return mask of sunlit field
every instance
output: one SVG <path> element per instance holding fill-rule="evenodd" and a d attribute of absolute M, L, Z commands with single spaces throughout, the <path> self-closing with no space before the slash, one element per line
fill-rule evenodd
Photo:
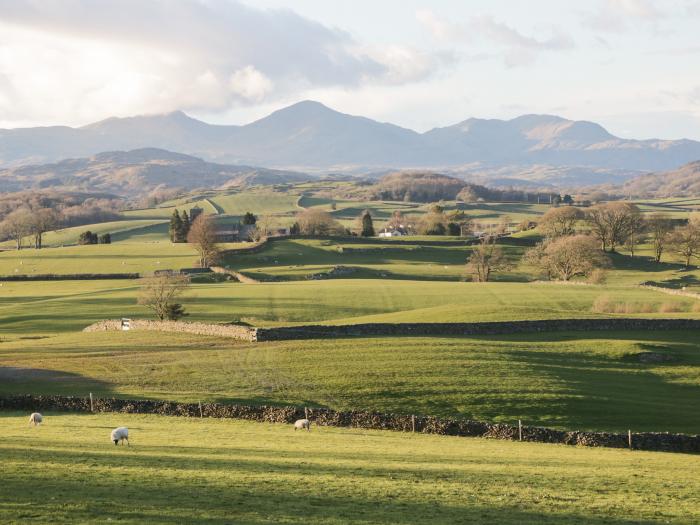
<path fill-rule="evenodd" d="M 5 523 L 103 522 L 136 523 L 333 523 L 423 523 L 586 524 L 693 523 L 700 520 L 700 507 L 695 496 L 700 490 L 700 457 L 609 449 L 588 449 L 563 446 L 322 427 L 312 427 L 311 432 L 294 432 L 290 425 L 116 414 L 92 415 L 48 414 L 42 427 L 28 428 L 26 414 L 1 413 L 3 436 L 0 447 L 3 481 L 0 493 L 0 522 Z M 132 446 L 115 446 L 108 440 L 111 428 L 128 425 Z"/>

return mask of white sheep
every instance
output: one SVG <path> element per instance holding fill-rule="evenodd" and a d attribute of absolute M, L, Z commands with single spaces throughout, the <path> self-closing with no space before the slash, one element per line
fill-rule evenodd
<path fill-rule="evenodd" d="M 116 447 L 121 440 L 123 446 L 125 440 L 129 447 L 128 430 L 126 427 L 119 427 L 114 429 L 111 433 L 111 439 L 114 443 Z"/>
<path fill-rule="evenodd" d="M 307 419 L 298 419 L 294 424 L 294 430 L 301 429 L 299 430 L 305 429 L 310 432 L 310 421 Z"/>
<path fill-rule="evenodd" d="M 35 412 L 30 415 L 29 422 L 30 427 L 32 425 L 37 426 L 41 424 L 43 420 L 43 416 L 39 413 Z"/>

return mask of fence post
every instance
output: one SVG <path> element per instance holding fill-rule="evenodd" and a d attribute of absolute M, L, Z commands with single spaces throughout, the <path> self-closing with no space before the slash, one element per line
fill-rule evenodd
<path fill-rule="evenodd" d="M 94 412 L 93 403 L 93 396 L 92 392 L 89 393 L 90 405 L 90 411 L 93 412 Z"/>
<path fill-rule="evenodd" d="M 522 423 L 520 419 L 518 421 L 518 427 L 519 441 L 522 441 Z"/>
<path fill-rule="evenodd" d="M 412 426 L 412 432 L 416 433 L 415 432 L 415 415 L 413 415 L 411 416 Z"/>
<path fill-rule="evenodd" d="M 628 444 L 630 449 L 632 449 L 632 435 L 631 430 L 628 430 Z"/>
<path fill-rule="evenodd" d="M 199 406 L 200 418 L 203 418 L 203 414 L 201 400 L 198 403 Z"/>
<path fill-rule="evenodd" d="M 305 419 L 308 419 L 308 408 L 306 407 L 304 407 Z"/>

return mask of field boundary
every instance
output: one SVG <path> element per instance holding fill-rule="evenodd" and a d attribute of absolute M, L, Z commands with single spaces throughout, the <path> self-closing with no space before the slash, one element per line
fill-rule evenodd
<path fill-rule="evenodd" d="M 700 330 L 700 319 L 684 319 L 674 318 L 660 319 L 638 318 L 587 318 L 585 319 L 566 319 L 464 323 L 382 323 L 347 325 L 308 325 L 264 328 L 227 324 L 215 324 L 196 322 L 145 320 L 137 319 L 131 320 L 130 330 L 144 330 L 187 333 L 210 336 L 227 337 L 252 342 L 337 338 L 390 336 L 395 337 L 506 335 L 520 333 L 572 332 L 583 331 L 637 331 Z M 92 324 L 83 329 L 84 332 L 117 331 L 122 330 L 121 320 L 104 320 Z"/>
<path fill-rule="evenodd" d="M 129 279 L 140 279 L 140 273 L 107 273 L 105 274 L 26 274 L 4 275 L 0 275 L 0 281 L 10 282 L 11 281 L 44 281 L 67 280 L 106 280 Z"/>
<path fill-rule="evenodd" d="M 661 433 L 656 432 L 628 433 L 565 431 L 533 426 L 519 426 L 470 420 L 394 414 L 365 411 L 336 411 L 331 409 L 290 406 L 267 406 L 233 405 L 214 403 L 183 403 L 160 401 L 101 398 L 94 399 L 77 397 L 24 395 L 18 396 L 0 397 L 0 410 L 22 410 L 28 412 L 42 410 L 52 410 L 62 412 L 108 412 L 208 418 L 229 418 L 274 423 L 292 423 L 299 418 L 306 418 L 320 426 L 346 427 L 467 437 L 479 437 L 518 441 L 560 444 L 578 446 L 616 448 L 683 453 L 700 453 L 700 435 Z"/>
<path fill-rule="evenodd" d="M 263 341 L 380 336 L 460 336 L 505 335 L 517 333 L 557 332 L 568 331 L 599 331 L 700 330 L 700 320 L 672 318 L 664 319 L 632 318 L 586 318 L 584 319 L 567 319 L 457 323 L 379 323 L 348 325 L 307 325 L 256 329 L 256 341 Z"/>
<path fill-rule="evenodd" d="M 256 341 L 256 329 L 251 327 L 243 326 L 232 324 L 215 324 L 195 322 L 169 321 L 146 320 L 140 319 L 132 319 L 129 323 L 129 330 L 140 330 L 183 333 L 187 333 L 199 335 L 231 338 L 251 342 Z M 84 332 L 123 331 L 122 320 L 104 320 L 92 324 L 83 329 Z"/>

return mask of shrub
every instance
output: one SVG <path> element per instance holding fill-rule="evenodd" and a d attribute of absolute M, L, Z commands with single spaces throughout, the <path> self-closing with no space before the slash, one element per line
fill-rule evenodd
<path fill-rule="evenodd" d="M 668 313 L 681 312 L 683 311 L 682 304 L 680 303 L 669 302 L 665 302 L 660 305 L 659 310 L 660 313 Z"/>
<path fill-rule="evenodd" d="M 601 268 L 597 268 L 592 271 L 588 277 L 588 282 L 592 284 L 598 284 L 596 285 L 606 284 L 608 275 L 607 271 Z"/>

